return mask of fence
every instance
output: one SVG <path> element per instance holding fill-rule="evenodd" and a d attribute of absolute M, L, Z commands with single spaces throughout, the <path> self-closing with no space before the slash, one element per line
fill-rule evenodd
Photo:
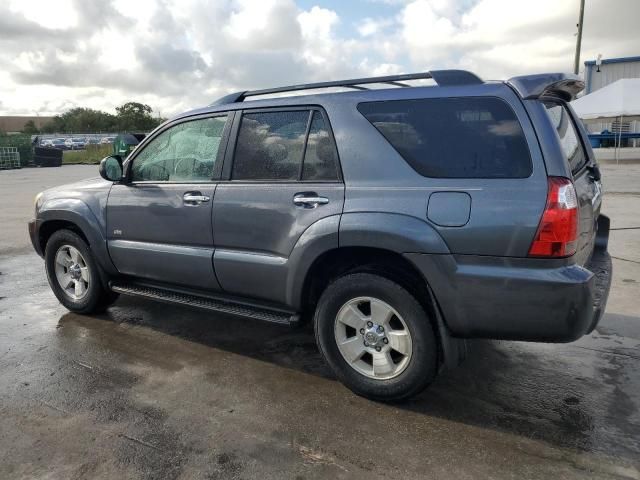
<path fill-rule="evenodd" d="M 23 167 L 31 163 L 33 159 L 33 153 L 32 149 L 31 136 L 26 134 L 6 135 L 0 135 L 0 147 L 12 147 L 16 148 L 20 156 L 20 162 Z"/>
<path fill-rule="evenodd" d="M 16 147 L 0 147 L 0 169 L 10 169 L 21 168 L 20 158 L 20 154 Z"/>

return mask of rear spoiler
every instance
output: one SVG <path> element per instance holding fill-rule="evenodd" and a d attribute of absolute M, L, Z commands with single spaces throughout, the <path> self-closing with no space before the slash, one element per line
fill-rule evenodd
<path fill-rule="evenodd" d="M 566 101 L 570 101 L 575 99 L 576 95 L 585 88 L 584 82 L 578 75 L 559 73 L 550 73 L 548 74 L 543 74 L 519 76 L 509 79 L 506 83 L 512 87 L 524 100 L 535 99 L 545 96 L 554 96 L 559 97 Z"/>

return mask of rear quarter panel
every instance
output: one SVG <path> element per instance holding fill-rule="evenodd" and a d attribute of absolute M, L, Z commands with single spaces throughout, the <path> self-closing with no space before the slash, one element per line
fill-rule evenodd
<path fill-rule="evenodd" d="M 545 166 L 533 125 L 521 101 L 509 87 L 501 83 L 459 87 L 432 87 L 363 92 L 357 95 L 350 95 L 346 102 L 331 102 L 325 106 L 331 120 L 337 142 L 346 186 L 344 214 L 360 212 L 386 212 L 411 216 L 426 223 L 425 228 L 434 229 L 441 236 L 452 253 L 503 256 L 526 256 L 546 202 L 547 183 Z M 511 106 L 521 124 L 531 153 L 532 175 L 525 179 L 460 179 L 423 177 L 411 168 L 408 164 L 377 130 L 356 110 L 359 102 L 419 98 L 462 97 L 467 96 L 489 96 L 501 98 Z M 471 196 L 471 210 L 468 221 L 464 226 L 452 227 L 437 225 L 426 218 L 429 194 L 440 191 L 463 192 Z"/>

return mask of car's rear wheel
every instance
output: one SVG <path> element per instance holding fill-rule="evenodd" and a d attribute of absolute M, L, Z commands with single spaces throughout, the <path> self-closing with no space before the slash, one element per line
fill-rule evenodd
<path fill-rule="evenodd" d="M 318 303 L 314 321 L 317 342 L 324 357 L 339 379 L 356 393 L 372 399 L 389 401 L 403 399 L 416 394 L 432 382 L 437 373 L 437 340 L 429 317 L 418 301 L 402 286 L 384 277 L 368 273 L 354 273 L 343 276 L 331 283 L 323 293 Z"/>
<path fill-rule="evenodd" d="M 61 303 L 71 311 L 79 313 L 95 313 L 103 310 L 117 298 L 117 294 L 105 289 L 101 281 L 97 265 L 88 246 L 82 238 L 74 232 L 69 230 L 59 230 L 50 236 L 45 249 L 45 262 L 48 280 L 53 292 Z"/>

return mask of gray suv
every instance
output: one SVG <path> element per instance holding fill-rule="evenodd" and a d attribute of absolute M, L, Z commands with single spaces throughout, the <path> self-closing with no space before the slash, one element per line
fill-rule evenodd
<path fill-rule="evenodd" d="M 557 73 L 517 77 L 504 82 L 484 82 L 469 71 L 447 70 L 424 73 L 337 81 L 236 93 L 167 121 L 149 135 L 126 160 L 109 156 L 100 163 L 101 177 L 39 193 L 29 230 L 34 248 L 45 260 L 49 283 L 60 302 L 73 312 L 92 313 L 106 308 L 122 293 L 288 325 L 311 319 L 320 351 L 339 379 L 357 393 L 378 400 L 399 400 L 415 394 L 431 383 L 442 368 L 456 364 L 465 353 L 465 339 L 474 337 L 549 342 L 570 342 L 593 330 L 603 313 L 610 285 L 611 263 L 607 250 L 609 219 L 601 214 L 601 178 L 585 130 L 568 103 L 584 87 L 580 78 Z M 416 79 L 431 79 L 436 85 L 409 86 Z M 303 96 L 281 96 L 299 90 L 315 90 Z"/>

